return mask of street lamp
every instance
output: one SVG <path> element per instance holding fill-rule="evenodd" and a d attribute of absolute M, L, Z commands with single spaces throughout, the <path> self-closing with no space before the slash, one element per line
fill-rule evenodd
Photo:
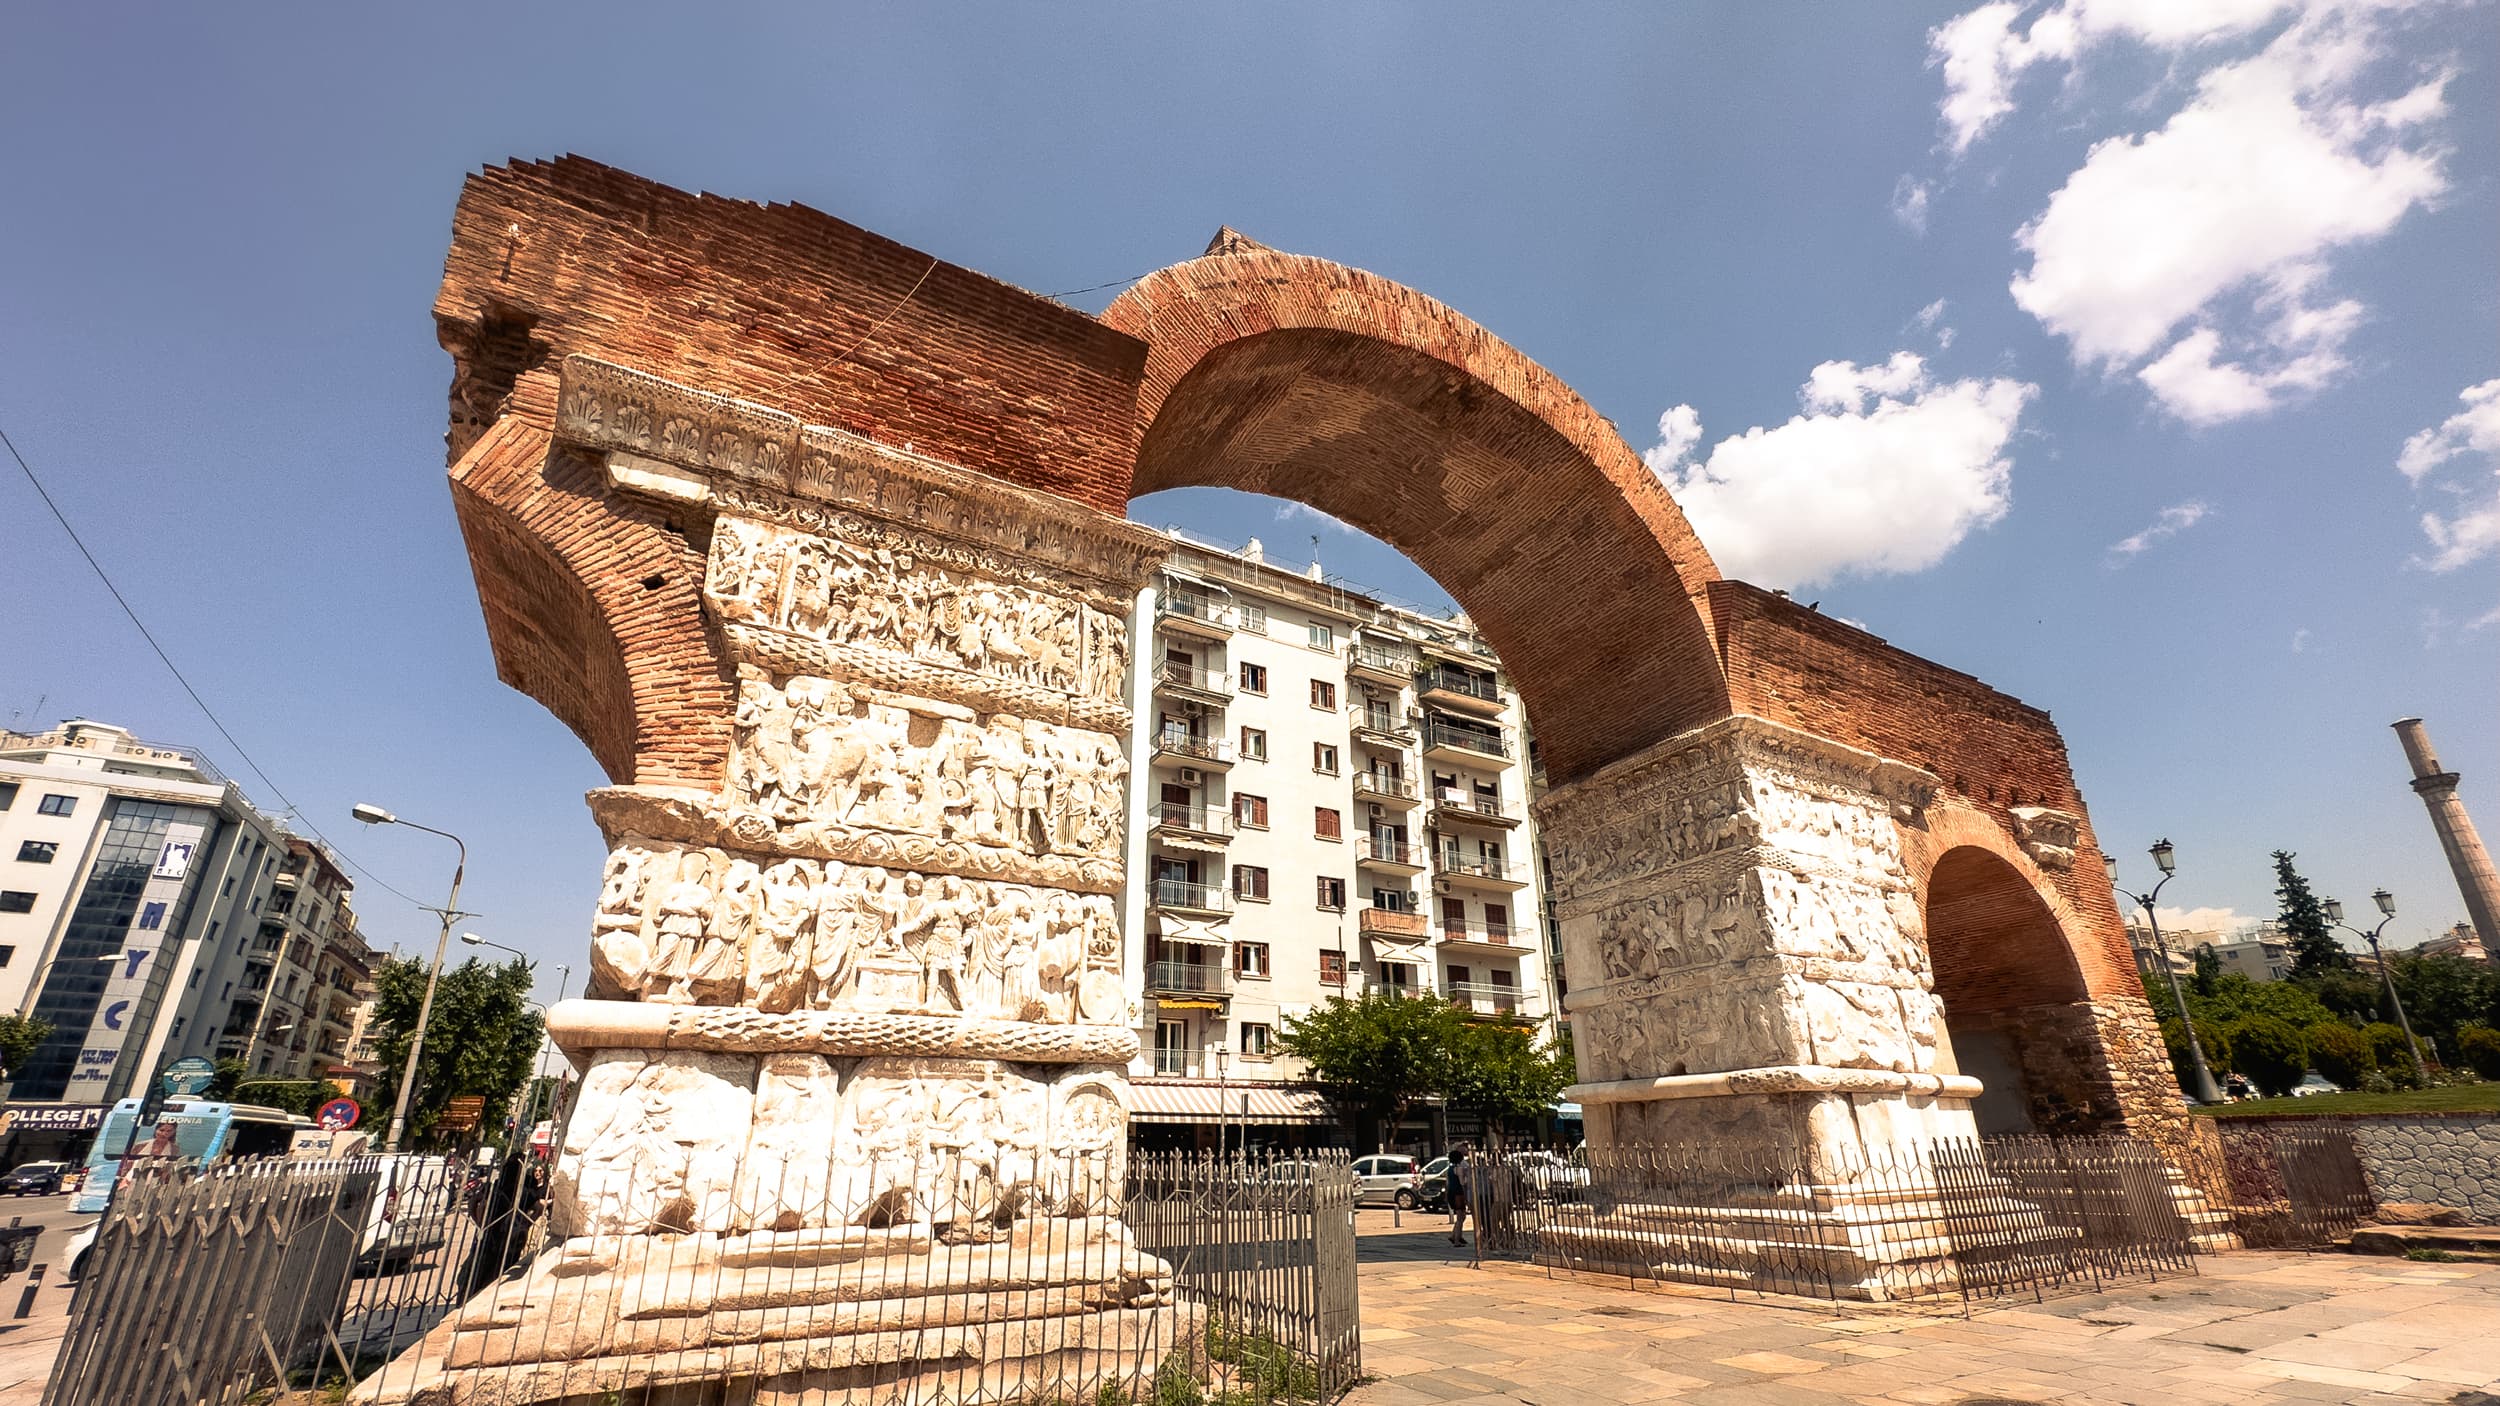
<path fill-rule="evenodd" d="M 452 840 L 458 852 L 450 894 L 440 913 L 442 924 L 417 1023 L 408 1051 L 383 1151 L 387 1153 L 398 1152 L 405 1131 L 407 1112 L 415 1082 L 431 1010 L 455 920 L 465 915 L 456 908 L 465 866 L 465 843 L 452 833 L 397 818 L 391 811 L 369 804 L 356 804 L 350 811 L 354 819 L 370 825 L 397 824 Z"/>
<path fill-rule="evenodd" d="M 2395 902 L 2392 894 L 2383 887 L 2373 892 L 2372 898 L 2383 916 L 2379 924 L 2366 931 L 2343 921 L 2344 911 L 2340 900 L 2329 897 L 2322 900 L 2321 905 L 2324 915 L 2330 923 L 2362 937 L 2369 946 L 2380 973 L 2384 989 L 2406 1037 L 2418 1078 L 2424 1087 L 2429 1085 L 2426 1063 L 2392 980 L 2392 974 L 2381 951 L 2380 934 L 2395 914 Z"/>
<path fill-rule="evenodd" d="M 2148 894 L 2136 894 L 2119 885 L 2119 891 L 2135 901 L 2145 912 L 2156 946 L 2159 959 L 2185 1030 L 2192 1065 L 2190 1098 L 2198 1104 L 2218 1104 L 2224 1100 L 2208 1066 L 2164 939 L 2159 929 L 2155 903 L 2161 890 L 2175 874 L 2174 847 L 2164 838 L 2152 845 L 2149 852 L 2163 877 Z"/>

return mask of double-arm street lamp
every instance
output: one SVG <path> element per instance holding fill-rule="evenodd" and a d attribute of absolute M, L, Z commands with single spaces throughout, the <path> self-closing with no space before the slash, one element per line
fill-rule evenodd
<path fill-rule="evenodd" d="M 453 927 L 462 912 L 456 908 L 465 867 L 465 843 L 449 832 L 403 820 L 384 808 L 368 804 L 357 804 L 350 812 L 357 821 L 372 825 L 397 824 L 452 840 L 458 851 L 449 897 L 440 912 L 441 927 L 417 1022 L 408 1051 L 383 1151 L 398 1152 L 405 1131 L 407 1114 L 418 1071 L 428 1023 Z"/>
<path fill-rule="evenodd" d="M 2165 837 L 2152 846 L 2149 851 L 2163 877 L 2148 894 L 2135 894 L 2120 886 L 2119 891 L 2135 901 L 2144 911 L 2155 943 L 2160 962 L 2184 1028 L 2192 1066 L 2189 1095 L 2194 1102 L 2201 1104 L 2220 1104 L 2224 1099 L 2208 1065 L 2166 944 L 2159 929 L 2155 903 L 2161 890 L 2175 873 L 2174 848 Z"/>
<path fill-rule="evenodd" d="M 2402 1005 L 2380 946 L 2380 934 L 2395 914 L 2395 900 L 2390 892 L 2381 887 L 2370 896 L 2383 916 L 2379 924 L 2366 931 L 2343 921 L 2344 911 L 2340 900 L 2325 897 L 2320 904 L 2329 923 L 2360 936 L 2368 945 L 2380 973 L 2384 990 L 2406 1037 L 2417 1076 L 2424 1088 L 2429 1084 L 2426 1062 Z"/>

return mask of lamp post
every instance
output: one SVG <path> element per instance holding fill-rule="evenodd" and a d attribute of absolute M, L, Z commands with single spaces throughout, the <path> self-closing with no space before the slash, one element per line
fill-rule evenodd
<path fill-rule="evenodd" d="M 2406 1037 L 2417 1077 L 2425 1088 L 2429 1083 L 2426 1062 L 2402 1005 L 2380 946 L 2380 934 L 2395 914 L 2395 901 L 2390 892 L 2381 887 L 2371 895 L 2382 916 L 2381 923 L 2366 931 L 2343 921 L 2344 911 L 2340 899 L 2324 898 L 2321 904 L 2325 917 L 2335 926 L 2360 936 L 2368 944 L 2381 975 L 2383 987 Z"/>
<path fill-rule="evenodd" d="M 2205 1057 L 2164 938 L 2160 932 L 2155 904 L 2161 890 L 2175 874 L 2174 848 L 2165 837 L 2154 844 L 2149 851 L 2163 877 L 2148 894 L 2136 894 L 2119 885 L 2119 891 L 2135 901 L 2145 912 L 2161 964 L 2185 1031 L 2192 1066 L 2191 1081 L 2195 1087 L 2188 1092 L 2192 1101 L 2201 1104 L 2217 1104 L 2223 1101 L 2223 1094 L 2215 1081 Z"/>
<path fill-rule="evenodd" d="M 363 824 L 399 824 L 452 840 L 458 853 L 449 896 L 440 913 L 442 921 L 436 952 L 430 969 L 416 1027 L 412 1037 L 383 1150 L 387 1153 L 398 1152 L 405 1130 L 407 1114 L 423 1048 L 426 1030 L 453 927 L 458 917 L 469 916 L 456 908 L 465 867 L 465 843 L 449 832 L 400 819 L 386 809 L 368 804 L 353 806 L 351 815 Z"/>

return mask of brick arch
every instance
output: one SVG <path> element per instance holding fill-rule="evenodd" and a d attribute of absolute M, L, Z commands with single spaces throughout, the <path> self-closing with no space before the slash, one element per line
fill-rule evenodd
<path fill-rule="evenodd" d="M 2044 1004 L 2080 1002 L 2090 997 L 2071 934 L 2076 930 L 2062 897 L 2011 844 L 1957 843 L 1937 852 L 1919 882 L 1934 985 L 1950 1016 L 1978 1014 Z"/>
<path fill-rule="evenodd" d="M 1101 321 L 1147 344 L 1139 402 L 1140 444 L 1131 495 L 1190 485 L 1233 488 L 1305 502 L 1397 547 L 1448 589 L 1499 653 L 1527 703 L 1549 774 L 1560 783 L 1730 712 L 1728 689 L 1708 620 L 1706 591 L 1720 574 L 1682 512 L 1613 427 L 1545 369 L 1453 309 L 1385 278 L 1315 258 L 1284 254 L 1230 236 L 1211 255 L 1149 275 L 1109 307 Z"/>

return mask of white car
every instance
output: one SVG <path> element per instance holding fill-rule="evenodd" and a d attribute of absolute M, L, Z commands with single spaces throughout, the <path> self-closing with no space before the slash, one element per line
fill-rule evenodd
<path fill-rule="evenodd" d="M 1572 1200 L 1584 1195 L 1590 1183 L 1590 1174 L 1587 1167 L 1557 1154 L 1545 1151 L 1526 1151 L 1508 1155 L 1504 1161 L 1541 1200 Z"/>
<path fill-rule="evenodd" d="M 2301 1098 L 2345 1092 L 2340 1086 L 2313 1071 L 2304 1075 L 2303 1079 L 2288 1092 L 2290 1097 Z"/>
<path fill-rule="evenodd" d="M 1423 1175 L 1414 1157 L 1395 1154 L 1376 1154 L 1355 1159 L 1351 1166 L 1356 1178 L 1356 1204 L 1388 1203 L 1402 1210 L 1415 1209 L 1426 1200 Z"/>
<path fill-rule="evenodd" d="M 64 1248 L 63 1258 L 67 1265 L 66 1281 L 73 1283 L 83 1280 L 101 1223 L 98 1219 L 74 1232 Z"/>

